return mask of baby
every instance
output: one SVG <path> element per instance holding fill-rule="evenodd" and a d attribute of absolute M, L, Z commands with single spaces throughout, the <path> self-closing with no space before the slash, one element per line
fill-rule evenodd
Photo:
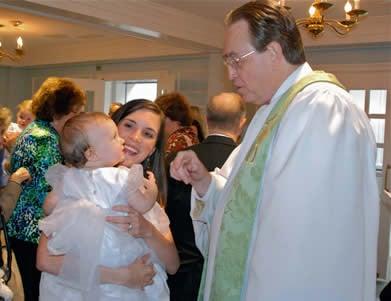
<path fill-rule="evenodd" d="M 32 110 L 32 99 L 28 99 L 21 102 L 17 107 L 18 110 L 16 116 L 16 123 L 11 123 L 8 128 L 5 135 L 5 146 L 10 153 L 15 143 L 17 138 L 20 134 L 35 118 L 35 116 Z"/>
<path fill-rule="evenodd" d="M 39 227 L 49 239 L 48 250 L 53 255 L 64 255 L 63 266 L 58 276 L 42 273 L 40 288 L 40 300 L 169 300 L 169 295 L 165 271 L 157 257 L 142 238 L 135 238 L 111 224 L 105 222 L 105 216 L 118 214 L 110 209 L 115 205 L 128 204 L 140 213 L 164 234 L 170 231 L 168 219 L 164 211 L 156 201 L 158 192 L 154 178 L 151 173 L 148 179 L 144 179 L 142 166 L 137 164 L 127 168 L 119 165 L 124 158 L 124 140 L 119 137 L 116 125 L 108 116 L 102 113 L 83 113 L 70 119 L 64 126 L 60 140 L 61 150 L 67 165 L 56 165 L 48 169 L 46 177 L 53 190 L 49 193 L 44 205 L 45 214 L 51 214 L 39 222 Z M 99 265 L 110 267 L 126 266 L 145 253 L 150 253 L 156 273 L 152 284 L 144 289 L 132 289 L 122 286 L 99 283 Z"/>

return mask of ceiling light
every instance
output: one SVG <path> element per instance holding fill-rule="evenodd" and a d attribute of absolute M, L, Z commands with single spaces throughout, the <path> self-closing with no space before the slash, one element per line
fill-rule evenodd
<path fill-rule="evenodd" d="M 16 47 L 12 50 L 8 49 L 3 46 L 1 40 L 0 43 L 0 59 L 5 58 L 7 58 L 11 60 L 16 61 L 24 54 L 23 44 L 23 40 L 21 36 L 16 37 Z M 11 25 L 15 28 L 19 28 L 23 23 L 22 21 L 16 20 L 12 20 L 14 21 L 10 21 Z M 0 34 L 4 27 L 7 27 L 3 24 L 0 24 Z"/>
<path fill-rule="evenodd" d="M 325 15 L 327 10 L 333 6 L 333 4 L 325 0 L 315 0 L 308 9 L 309 17 L 296 20 L 297 25 L 302 27 L 306 29 L 311 33 L 313 37 L 317 37 L 328 27 L 332 29 L 339 35 L 345 35 L 350 32 L 352 28 L 358 24 L 360 18 L 368 14 L 367 10 L 360 9 L 360 0 L 347 0 L 344 6 L 345 16 L 344 20 L 327 19 Z M 281 0 L 283 1 L 279 1 L 279 5 L 286 8 L 285 3 L 287 1 Z"/>

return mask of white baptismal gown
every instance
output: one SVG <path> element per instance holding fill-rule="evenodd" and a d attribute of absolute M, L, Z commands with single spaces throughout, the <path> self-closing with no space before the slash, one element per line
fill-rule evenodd
<path fill-rule="evenodd" d="M 111 168 L 84 169 L 70 168 L 57 164 L 48 169 L 46 176 L 48 182 L 59 197 L 59 203 L 49 216 L 40 221 L 39 227 L 49 237 L 48 246 L 49 252 L 54 255 L 65 254 L 63 266 L 58 276 L 42 272 L 40 287 L 40 301 L 81 300 L 132 300 L 137 301 L 150 300 L 169 300 L 169 292 L 166 282 L 166 274 L 162 264 L 154 253 L 141 238 L 135 238 L 117 228 L 109 223 L 105 222 L 105 216 L 120 214 L 111 210 L 112 206 L 122 204 L 128 204 L 128 199 L 143 201 L 137 190 L 143 185 L 143 170 L 141 165 L 134 165 L 130 169 L 125 167 Z M 151 254 L 151 258 L 156 274 L 153 279 L 153 284 L 142 289 L 131 289 L 123 286 L 99 283 L 99 265 L 111 267 L 127 266 L 139 257 L 147 253 Z M 169 220 L 163 209 L 156 203 L 151 210 L 144 214 L 145 218 L 151 222 L 161 233 L 166 234 L 169 230 Z"/>

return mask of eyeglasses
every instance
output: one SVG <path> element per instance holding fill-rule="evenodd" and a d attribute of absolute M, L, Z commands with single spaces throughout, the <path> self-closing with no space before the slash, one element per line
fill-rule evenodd
<path fill-rule="evenodd" d="M 229 55 L 223 56 L 223 60 L 225 65 L 231 67 L 235 69 L 237 69 L 241 66 L 241 62 L 247 57 L 255 53 L 256 51 L 257 50 L 253 50 L 238 57 L 237 57 L 233 55 Z"/>

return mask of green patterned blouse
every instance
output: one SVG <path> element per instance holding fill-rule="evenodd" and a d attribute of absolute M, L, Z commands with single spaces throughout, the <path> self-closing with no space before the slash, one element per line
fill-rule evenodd
<path fill-rule="evenodd" d="M 40 232 L 38 228 L 38 220 L 43 217 L 42 205 L 50 188 L 45 179 L 45 174 L 49 167 L 57 163 L 62 162 L 62 158 L 59 148 L 59 136 L 56 130 L 50 124 L 50 122 L 40 120 L 36 120 L 29 125 L 17 140 L 15 147 L 11 156 L 11 172 L 16 171 L 19 167 L 24 167 L 28 169 L 32 177 L 32 181 L 23 185 L 21 194 L 12 215 L 7 224 L 7 231 L 10 236 L 27 242 L 38 243 Z"/>

